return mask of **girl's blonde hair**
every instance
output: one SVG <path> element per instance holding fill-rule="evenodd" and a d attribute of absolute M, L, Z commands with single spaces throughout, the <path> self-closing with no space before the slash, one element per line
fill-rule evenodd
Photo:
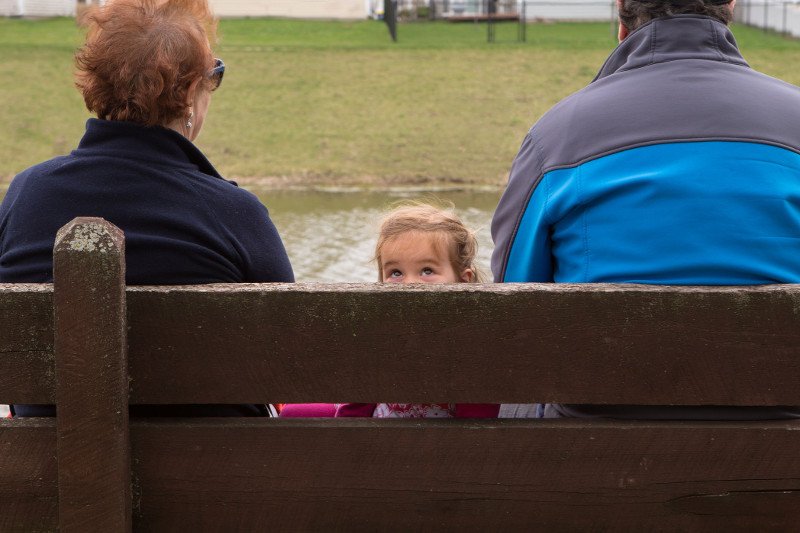
<path fill-rule="evenodd" d="M 421 202 L 412 202 L 397 207 L 385 216 L 381 223 L 374 258 L 377 263 L 379 280 L 383 281 L 382 266 L 382 249 L 387 242 L 400 235 L 409 232 L 421 232 L 441 235 L 448 250 L 450 262 L 458 275 L 468 269 L 474 272 L 470 282 L 478 283 L 483 281 L 483 276 L 475 263 L 478 245 L 474 232 L 468 229 L 460 218 L 454 212 L 452 206 L 440 207 Z"/>

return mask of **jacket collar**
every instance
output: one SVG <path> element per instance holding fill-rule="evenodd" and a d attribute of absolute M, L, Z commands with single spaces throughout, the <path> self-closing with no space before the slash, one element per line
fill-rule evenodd
<path fill-rule="evenodd" d="M 170 165 L 199 171 L 218 178 L 223 178 L 197 147 L 190 141 L 175 131 L 161 127 L 148 127 L 129 122 L 104 120 L 92 118 L 87 121 L 86 131 L 77 148 L 73 153 L 77 155 L 97 155 L 121 157 L 159 166 Z"/>
<path fill-rule="evenodd" d="M 652 64 L 684 59 L 702 59 L 729 63 L 749 67 L 738 50 L 735 39 L 726 25 L 710 17 L 699 15 L 676 15 L 652 20 L 637 29 L 622 41 L 606 61 L 593 82 L 616 73 L 644 67 Z"/>

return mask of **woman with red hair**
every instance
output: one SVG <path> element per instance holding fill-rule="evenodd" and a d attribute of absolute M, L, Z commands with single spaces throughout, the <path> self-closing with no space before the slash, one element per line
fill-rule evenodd
<path fill-rule="evenodd" d="M 266 210 L 255 196 L 223 178 L 193 143 L 203 127 L 213 92 L 220 87 L 226 67 L 222 61 L 213 57 L 211 46 L 215 41 L 216 22 L 205 0 L 114 0 L 86 11 L 87 39 L 76 55 L 76 83 L 89 110 L 98 116 L 87 121 L 86 132 L 74 152 L 31 167 L 15 177 L 0 208 L 0 282 L 52 282 L 52 247 L 57 230 L 77 216 L 100 216 L 123 229 L 126 239 L 126 276 L 128 284 L 195 284 L 225 282 L 293 282 L 293 273 L 282 242 Z M 254 406 L 221 406 L 216 414 L 260 414 L 262 410 Z M 16 405 L 17 414 L 32 416 L 51 411 Z"/>

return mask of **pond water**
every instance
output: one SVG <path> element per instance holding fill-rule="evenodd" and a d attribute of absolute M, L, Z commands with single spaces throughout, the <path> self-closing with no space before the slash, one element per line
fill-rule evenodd
<path fill-rule="evenodd" d="M 298 281 L 344 282 L 377 281 L 377 268 L 371 260 L 374 250 L 379 222 L 382 216 L 394 202 L 411 199 L 432 199 L 431 194 L 389 192 L 371 193 L 279 192 L 254 190 L 267 207 L 284 241 Z M 489 264 L 492 248 L 490 233 L 491 217 L 500 196 L 500 191 L 491 193 L 481 192 L 442 192 L 435 195 L 436 199 L 453 203 L 466 224 L 477 232 L 479 243 L 478 265 L 489 279 Z"/>
<path fill-rule="evenodd" d="M 394 202 L 412 199 L 435 199 L 452 203 L 470 228 L 476 230 L 479 242 L 478 265 L 489 280 L 490 276 L 489 264 L 492 248 L 490 233 L 490 221 L 501 192 L 440 192 L 435 194 L 400 192 L 338 192 L 282 191 L 251 189 L 267 207 L 284 241 L 298 282 L 372 282 L 377 280 L 377 270 L 372 260 L 380 218 Z M 5 193 L 5 189 L 0 189 L 0 201 Z"/>

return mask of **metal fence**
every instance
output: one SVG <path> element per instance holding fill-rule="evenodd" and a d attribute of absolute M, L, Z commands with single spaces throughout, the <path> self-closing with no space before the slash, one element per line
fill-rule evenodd
<path fill-rule="evenodd" d="M 434 19 L 485 21 L 491 16 L 495 22 L 506 20 L 516 20 L 524 22 L 553 21 L 609 21 L 614 24 L 617 16 L 615 0 L 606 0 L 395 0 L 398 17 L 400 21 Z M 800 38 L 800 0 L 738 0 L 734 14 L 736 22 L 779 32 Z M 77 0 L 0 0 L 0 16 L 71 16 L 75 14 Z M 266 14 L 256 10 L 251 5 L 267 3 L 223 0 L 210 0 L 224 17 L 235 3 L 243 12 L 235 14 L 253 16 Z M 384 0 L 367 0 L 365 8 L 370 16 L 382 17 Z M 85 4 L 102 3 L 106 0 L 82 0 Z M 297 1 L 284 3 L 299 5 Z M 298 12 L 299 19 L 304 17 Z M 519 32 L 524 35 L 524 29 Z"/>
<path fill-rule="evenodd" d="M 616 3 L 612 0 L 549 0 L 396 0 L 397 10 L 400 20 L 469 20 L 482 21 L 492 14 L 497 19 L 525 18 L 529 21 L 547 20 L 594 21 L 607 21 L 616 19 Z M 383 13 L 379 10 L 373 13 L 380 17 Z"/>
<path fill-rule="evenodd" d="M 400 20 L 441 19 L 472 19 L 479 22 L 488 16 L 492 3 L 496 4 L 496 14 L 498 18 L 515 14 L 529 22 L 546 21 L 610 21 L 614 23 L 617 19 L 616 2 L 612 0 L 498 0 L 494 2 L 490 0 L 397 0 L 397 7 Z M 789 35 L 800 37 L 800 0 L 739 0 L 734 11 L 735 22 L 776 31 Z"/>
<path fill-rule="evenodd" d="M 527 23 L 547 21 L 610 21 L 610 32 L 615 36 L 618 19 L 615 1 L 611 0 L 473 0 L 395 0 L 399 21 L 424 20 L 439 20 L 489 22 L 488 41 L 494 41 L 493 23 L 505 21 L 515 21 L 519 22 L 518 39 L 525 41 Z M 800 37 L 800 0 L 739 0 L 734 11 L 735 22 L 782 33 L 789 36 Z"/>
<path fill-rule="evenodd" d="M 487 42 L 496 42 L 496 27 L 498 23 L 513 22 L 517 24 L 517 41 L 526 41 L 528 22 L 557 21 L 609 21 L 611 37 L 616 36 L 617 24 L 616 2 L 607 0 L 575 0 L 571 1 L 523 0 L 383 0 L 382 8 L 373 11 L 372 15 L 385 20 L 389 27 L 393 40 L 397 40 L 397 21 L 448 20 L 454 22 L 464 22 L 487 23 Z"/>
<path fill-rule="evenodd" d="M 795 37 L 800 37 L 800 3 L 795 1 L 740 0 L 737 4 L 733 14 L 736 22 L 778 32 Z"/>
<path fill-rule="evenodd" d="M 0 0 L 0 16 L 37 17 L 64 16 L 74 16 L 76 11 L 76 0 Z"/>

